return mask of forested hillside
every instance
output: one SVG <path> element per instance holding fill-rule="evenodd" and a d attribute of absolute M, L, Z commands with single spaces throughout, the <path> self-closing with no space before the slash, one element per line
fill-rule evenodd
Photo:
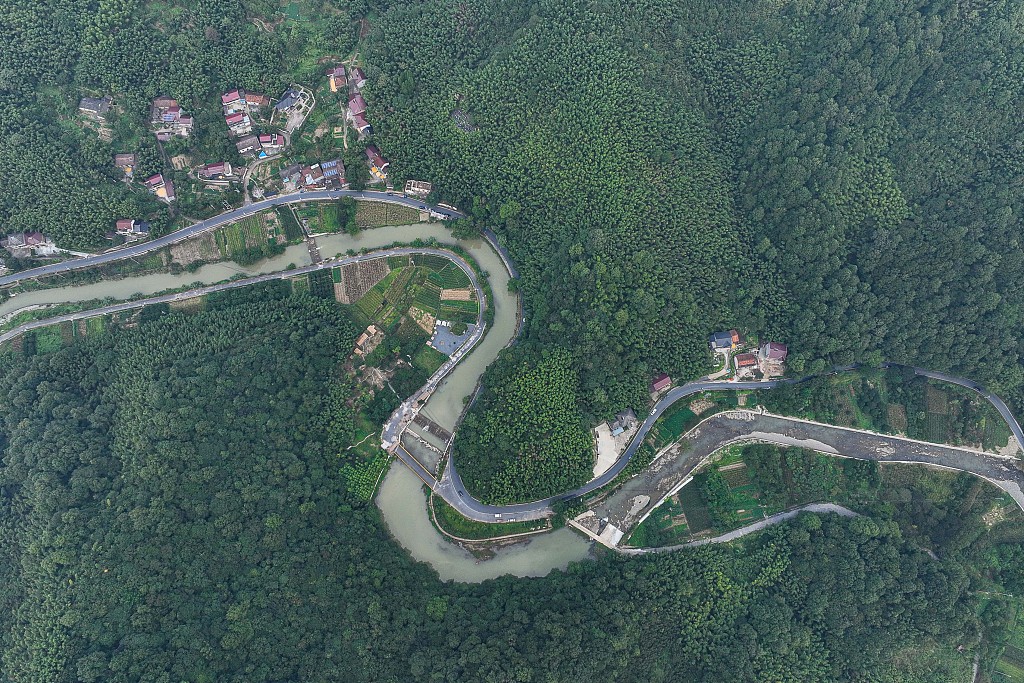
<path fill-rule="evenodd" d="M 373 507 L 346 489 L 342 474 L 344 409 L 328 400 L 346 380 L 337 373 L 355 332 L 337 305 L 272 287 L 213 299 L 201 313 L 147 314 L 135 329 L 118 328 L 48 356 L 6 357 L 0 384 L 0 661 L 5 680 L 27 683 L 165 681 L 325 682 L 394 681 L 794 681 L 882 680 L 897 683 L 951 680 L 966 668 L 954 647 L 975 647 L 979 626 L 971 589 L 984 563 L 999 580 L 1019 581 L 1019 565 L 976 516 L 966 517 L 954 538 L 936 532 L 937 561 L 905 539 L 887 514 L 907 515 L 926 533 L 959 508 L 958 498 L 939 503 L 934 491 L 899 491 L 877 521 L 808 517 L 759 537 L 740 549 L 709 548 L 638 559 L 608 556 L 538 580 L 503 579 L 478 585 L 444 584 L 390 541 Z M 927 661 L 920 652 L 950 653 Z M 1012 573 L 997 568 L 1000 554 Z"/>
<path fill-rule="evenodd" d="M 1024 142 L 1021 95 L 1024 53 L 1016 3 L 1006 1 L 905 3 L 888 0 L 794 3 L 735 0 L 719 3 L 655 0 L 604 3 L 546 0 L 532 5 L 495 0 L 459 4 L 429 0 L 415 4 L 397 3 L 381 18 L 369 40 L 374 114 L 398 176 L 431 177 L 444 195 L 471 209 L 478 226 L 493 226 L 514 253 L 522 272 L 531 341 L 571 349 L 581 370 L 579 402 L 588 418 L 644 403 L 646 383 L 658 370 L 689 379 L 705 369 L 705 336 L 720 325 L 736 326 L 789 343 L 792 372 L 818 371 L 830 365 L 884 358 L 954 371 L 994 384 L 1021 404 L 1020 330 L 1024 259 L 1019 243 Z"/>
<path fill-rule="evenodd" d="M 0 222 L 3 233 L 25 230 L 41 230 L 65 247 L 96 247 L 117 219 L 157 208 L 145 193 L 132 192 L 117 180 L 111 161 L 114 152 L 139 152 L 138 177 L 161 171 L 161 159 L 147 126 L 150 100 L 159 95 L 172 96 L 197 117 L 193 142 L 199 154 L 213 160 L 232 159 L 236 148 L 224 133 L 218 95 L 228 88 L 243 87 L 276 95 L 292 79 L 311 81 L 322 76 L 315 57 L 350 50 L 355 38 L 353 18 L 365 10 L 363 3 L 329 4 L 318 22 L 261 32 L 251 17 L 274 15 L 278 5 L 268 1 L 224 2 L 217 0 L 185 0 L 162 3 L 134 0 L 6 0 L 0 24 L 0 162 Z M 78 98 L 85 94 L 113 96 L 112 138 L 108 143 L 76 123 Z"/>

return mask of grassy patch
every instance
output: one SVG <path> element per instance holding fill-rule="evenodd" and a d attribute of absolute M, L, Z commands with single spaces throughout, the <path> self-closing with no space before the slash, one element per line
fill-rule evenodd
<path fill-rule="evenodd" d="M 423 370 L 431 375 L 438 370 L 445 361 L 448 358 L 430 346 L 424 345 L 416 354 L 413 358 L 413 365 Z"/>
<path fill-rule="evenodd" d="M 65 341 L 60 326 L 49 326 L 35 330 L 30 334 L 34 334 L 36 353 L 40 354 L 51 353 L 61 349 Z"/>

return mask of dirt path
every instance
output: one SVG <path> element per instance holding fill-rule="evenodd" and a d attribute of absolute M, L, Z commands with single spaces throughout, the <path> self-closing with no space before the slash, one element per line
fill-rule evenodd
<path fill-rule="evenodd" d="M 781 512 L 735 530 L 710 538 L 701 539 L 678 545 L 656 548 L 625 548 L 619 549 L 625 554 L 636 555 L 650 553 L 670 552 L 678 549 L 720 543 L 727 543 L 777 524 L 794 518 L 804 511 L 821 514 L 828 513 L 835 514 L 845 517 L 857 517 L 862 515 L 839 505 L 828 503 L 812 503 L 787 511 Z"/>

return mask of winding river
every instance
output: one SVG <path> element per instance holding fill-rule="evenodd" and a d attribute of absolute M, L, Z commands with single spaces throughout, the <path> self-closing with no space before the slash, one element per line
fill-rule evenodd
<path fill-rule="evenodd" d="M 400 464 L 391 467 L 380 487 L 376 503 L 392 535 L 415 559 L 429 563 L 444 580 L 476 582 L 508 574 L 522 577 L 541 576 L 589 556 L 590 543 L 566 528 L 540 535 L 523 544 L 497 550 L 493 558 L 483 561 L 449 541 L 432 526 L 427 511 L 422 482 L 409 470 Z M 389 246 L 394 243 L 433 239 L 442 244 L 460 245 L 487 274 L 493 292 L 494 320 L 485 337 L 440 385 L 421 412 L 432 420 L 451 432 L 480 375 L 514 336 L 516 328 L 517 300 L 508 290 L 509 275 L 500 258 L 485 240 L 457 241 L 442 224 L 424 223 L 387 227 L 363 231 L 354 236 L 343 234 L 321 236 L 316 239 L 323 257 Z M 194 272 L 177 275 L 156 274 L 22 293 L 0 304 L 0 317 L 27 306 L 110 298 L 125 299 L 137 294 L 148 295 L 194 283 L 213 284 L 239 274 L 254 275 L 284 270 L 291 264 L 302 266 L 311 263 L 306 245 L 291 245 L 284 253 L 245 268 L 232 263 L 209 264 Z M 425 448 L 416 452 L 429 467 L 436 464 L 437 455 Z"/>
<path fill-rule="evenodd" d="M 407 467 L 391 467 L 380 486 L 376 502 L 392 535 L 415 559 L 429 563 L 443 580 L 476 582 L 504 575 L 539 576 L 590 556 L 590 543 L 566 528 L 534 537 L 526 542 L 497 550 L 491 559 L 479 560 L 463 548 L 448 542 L 429 522 L 422 480 Z M 487 275 L 493 294 L 494 320 L 486 335 L 438 386 L 420 413 L 451 433 L 485 369 L 513 339 L 517 328 L 517 298 L 508 291 L 509 276 L 504 263 L 486 240 L 458 241 L 439 223 L 373 229 L 356 235 L 331 235 L 318 238 L 321 254 L 328 257 L 352 251 L 374 250 L 419 239 L 462 247 Z M 838 439 L 841 443 L 827 452 L 881 461 L 914 462 L 974 473 L 1008 490 L 1024 509 L 1024 472 L 1015 458 L 879 435 L 793 419 L 749 414 L 740 421 L 764 423 L 765 435 L 752 430 L 751 424 L 742 424 L 736 433 L 711 436 L 707 454 L 742 437 L 776 440 L 795 430 L 818 431 L 815 443 Z M 76 287 L 66 287 L 21 294 L 0 305 L 0 317 L 26 306 L 107 298 L 125 299 L 137 294 L 148 295 L 194 283 L 214 284 L 237 274 L 254 275 L 289 270 L 293 265 L 309 266 L 309 255 L 305 245 L 298 245 L 249 269 L 230 264 L 213 264 L 183 275 L 157 274 Z M 619 522 L 618 508 L 634 510 L 637 498 L 656 505 L 656 491 L 644 489 L 638 497 L 631 488 L 653 486 L 656 478 L 650 473 L 631 480 L 603 502 L 597 518 Z M 420 427 L 408 428 L 402 444 L 428 471 L 421 475 L 427 479 L 445 445 Z M 1019 443 L 1024 443 L 1024 431 L 1000 398 L 971 381 L 913 367 L 915 373 L 958 384 L 979 393 L 999 410 Z M 646 430 L 674 400 L 701 390 L 736 390 L 741 384 L 698 380 L 676 388 L 662 399 L 643 423 Z M 434 488 L 458 507 L 470 501 L 441 486 Z M 641 433 L 617 464 L 623 466 L 641 438 Z M 545 506 L 546 501 L 520 506 L 536 512 Z M 771 388 L 774 383 L 762 383 L 755 388 Z M 837 373 L 855 368 L 835 368 Z M 671 476 L 672 485 L 680 478 Z"/>

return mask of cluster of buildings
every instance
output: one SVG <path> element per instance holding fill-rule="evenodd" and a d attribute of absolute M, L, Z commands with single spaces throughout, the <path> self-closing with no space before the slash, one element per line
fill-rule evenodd
<path fill-rule="evenodd" d="M 366 120 L 367 103 L 362 93 L 367 81 L 365 73 L 361 68 L 353 66 L 346 67 L 342 65 L 334 67 L 327 72 L 329 86 L 332 92 L 339 92 L 344 88 L 348 88 L 348 100 L 345 109 L 346 119 L 362 138 L 373 134 L 372 125 Z M 389 163 L 380 153 L 379 149 L 374 145 L 369 145 L 365 152 L 371 174 L 377 181 L 386 181 Z"/>
<path fill-rule="evenodd" d="M 222 105 L 224 117 L 232 136 L 236 137 L 251 134 L 253 117 L 259 114 L 262 108 L 270 106 L 270 98 L 265 94 L 249 92 L 242 89 L 235 89 L 222 95 Z"/>
<path fill-rule="evenodd" d="M 165 180 L 163 175 L 159 173 L 148 178 L 143 182 L 149 192 L 168 204 L 172 203 L 176 198 L 173 182 L 169 180 Z"/>
<path fill-rule="evenodd" d="M 285 138 L 283 134 L 277 133 L 269 133 L 271 134 L 253 135 L 247 135 L 236 142 L 236 148 L 241 156 L 249 156 L 261 159 L 281 153 L 285 147 Z"/>
<path fill-rule="evenodd" d="M 133 219 L 119 219 L 115 225 L 115 232 L 106 234 L 108 239 L 113 239 L 115 234 L 126 238 L 130 241 L 149 235 L 150 229 L 150 224 L 145 221 Z"/>
<path fill-rule="evenodd" d="M 725 354 L 727 359 L 733 353 L 732 362 L 737 378 L 748 379 L 757 379 L 783 375 L 784 371 L 784 363 L 788 355 L 788 348 L 785 344 L 770 341 L 758 347 L 748 349 L 737 329 L 713 333 L 708 339 L 712 352 Z"/>
<path fill-rule="evenodd" d="M 169 140 L 173 137 L 188 137 L 194 126 L 194 121 L 192 116 L 185 113 L 175 99 L 168 97 L 159 97 L 154 99 L 151 108 L 151 121 L 158 141 L 163 142 Z"/>
<path fill-rule="evenodd" d="M 50 239 L 39 232 L 20 232 L 0 237 L 0 244 L 12 257 L 22 259 L 31 257 L 35 255 L 41 256 L 56 253 L 56 247 Z"/>
<path fill-rule="evenodd" d="M 298 189 L 312 190 L 341 189 L 346 183 L 344 164 L 339 158 L 327 161 L 306 165 L 294 164 L 280 170 L 279 173 L 287 191 L 294 191 Z"/>

